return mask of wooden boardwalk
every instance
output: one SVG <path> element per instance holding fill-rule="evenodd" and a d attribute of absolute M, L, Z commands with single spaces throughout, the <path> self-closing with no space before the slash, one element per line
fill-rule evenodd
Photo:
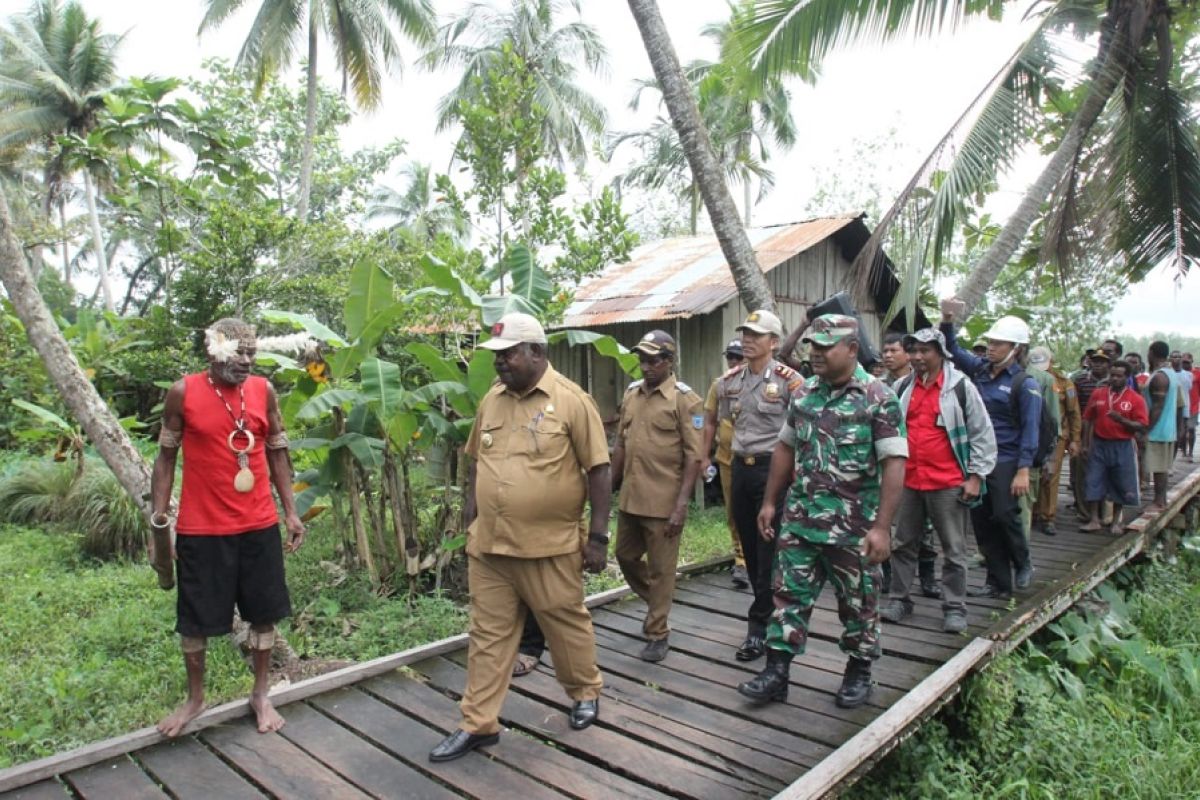
<path fill-rule="evenodd" d="M 824 591 L 813 618 L 809 652 L 794 662 L 788 703 L 751 707 L 734 689 L 763 663 L 743 664 L 732 659 L 743 634 L 749 595 L 732 588 L 726 566 L 691 572 L 680 580 L 671 617 L 671 653 L 661 665 L 638 660 L 643 605 L 638 599 L 605 599 L 592 609 L 605 687 L 599 723 L 584 732 L 570 731 L 565 716 L 569 703 L 547 665 L 514 682 L 502 712 L 506 731 L 497 745 L 454 762 L 432 765 L 426 754 L 459 720 L 456 703 L 465 681 L 465 648 L 461 637 L 312 679 L 279 694 L 288 725 L 277 735 L 257 735 L 240 702 L 209 711 L 201 719 L 201 730 L 167 743 L 151 729 L 0 772 L 0 798 L 287 798 L 546 798 L 726 798 L 822 796 L 866 769 L 957 691 L 961 679 L 1038 628 L 1142 549 L 1200 491 L 1200 471 L 1180 462 L 1166 514 L 1142 518 L 1125 537 L 1080 533 L 1073 512 L 1060 510 L 1058 537 L 1033 534 L 1034 585 L 1013 603 L 971 599 L 967 634 L 944 634 L 939 601 L 915 597 L 916 613 L 901 625 L 884 625 L 883 655 L 874 671 L 876 686 L 868 705 L 847 712 L 832 703 L 845 662 L 836 645 L 840 630 L 832 588 Z M 971 569 L 970 586 L 983 582 L 983 568 Z"/>

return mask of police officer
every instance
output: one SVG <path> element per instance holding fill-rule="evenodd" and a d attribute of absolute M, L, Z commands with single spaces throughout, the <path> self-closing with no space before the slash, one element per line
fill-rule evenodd
<path fill-rule="evenodd" d="M 723 375 L 718 385 L 718 419 L 731 419 L 733 424 L 731 497 L 733 516 L 742 545 L 754 598 L 748 613 L 747 636 L 734 655 L 739 661 L 753 661 L 765 653 L 764 634 L 773 606 L 771 573 L 775 542 L 758 536 L 756 517 L 763 503 L 772 454 L 785 418 L 791 392 L 802 384 L 801 376 L 793 369 L 775 359 L 775 352 L 783 335 L 780 319 L 768 310 L 756 310 L 736 329 L 741 333 L 744 362 Z"/>
<path fill-rule="evenodd" d="M 611 484 L 607 441 L 595 402 L 576 385 L 553 369 L 546 357 L 546 335 L 534 317 L 514 312 L 501 318 L 481 346 L 494 351 L 498 380 L 482 399 L 465 450 L 472 460 L 468 474 L 465 515 L 470 524 L 467 543 L 470 619 L 467 682 L 460 705 L 463 717 L 460 727 L 430 751 L 430 761 L 447 761 L 499 740 L 498 716 L 508 687 L 527 609 L 536 616 L 552 653 L 556 676 L 574 703 L 568 715 L 571 728 L 584 729 L 598 718 L 601 687 L 591 617 L 585 605 L 581 567 L 595 573 L 605 568 Z M 589 534 L 583 547 L 580 522 L 586 499 L 591 503 Z"/>
<path fill-rule="evenodd" d="M 677 351 L 675 340 L 662 330 L 648 332 L 633 349 L 638 355 L 643 378 L 631 384 L 623 398 L 616 442 L 612 457 L 613 490 L 621 489 L 618 520 L 616 554 L 621 571 L 630 587 L 649 606 L 643 627 L 647 642 L 639 657 L 650 662 L 659 662 L 668 654 L 668 616 L 672 602 L 681 533 L 687 516 L 688 505 L 700 468 L 700 449 L 704 419 L 701 398 L 674 375 Z"/>
<path fill-rule="evenodd" d="M 908 449 L 900 407 L 894 393 L 858 365 L 858 324 L 853 316 L 829 314 L 815 318 L 804 339 L 812 345 L 811 361 L 815 375 L 791 396 L 785 424 L 778 434 L 764 500 L 756 521 L 763 540 L 777 541 L 775 609 L 767 629 L 768 662 L 761 674 L 737 687 L 741 694 L 759 702 L 786 699 L 791 658 L 805 651 L 811 612 L 826 580 L 834 583 L 843 630 L 840 646 L 849 658 L 836 701 L 840 707 L 857 707 L 866 701 L 871 689 L 871 662 L 880 656 L 878 605 L 881 575 L 879 564 L 889 556 L 891 523 L 901 495 Z M 775 498 L 790 485 L 781 524 Z"/>

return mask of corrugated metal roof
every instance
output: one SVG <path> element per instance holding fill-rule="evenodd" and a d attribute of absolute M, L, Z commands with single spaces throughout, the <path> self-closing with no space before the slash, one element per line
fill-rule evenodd
<path fill-rule="evenodd" d="M 633 252 L 629 261 L 607 267 L 603 272 L 584 281 L 575 292 L 575 297 L 558 328 L 582 328 L 619 323 L 681 318 L 709 313 L 735 297 L 737 292 L 730 270 L 715 235 L 670 238 L 641 246 Z M 854 215 L 815 219 L 784 226 L 750 229 L 746 231 L 762 269 L 767 272 L 792 257 L 825 240 L 858 218 Z"/>

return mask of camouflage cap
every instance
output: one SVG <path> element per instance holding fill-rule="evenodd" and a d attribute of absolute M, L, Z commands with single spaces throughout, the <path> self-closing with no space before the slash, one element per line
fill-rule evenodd
<path fill-rule="evenodd" d="M 665 355 L 674 356 L 677 351 L 676 343 L 672 336 L 661 330 L 654 330 L 645 334 L 642 338 L 631 350 L 651 356 Z"/>
<path fill-rule="evenodd" d="M 930 343 L 935 344 L 944 358 L 947 354 L 947 348 L 945 338 L 941 331 L 936 328 L 929 327 L 917 330 L 913 333 L 905 335 L 903 339 L 903 345 L 906 349 L 914 346 L 919 343 Z"/>
<path fill-rule="evenodd" d="M 761 309 L 750 313 L 744 323 L 737 327 L 737 331 L 748 330 L 760 334 L 771 334 L 783 338 L 783 328 L 779 317 L 769 311 Z"/>
<path fill-rule="evenodd" d="M 857 320 L 852 316 L 836 314 L 827 314 L 818 317 L 811 323 L 808 330 L 803 337 L 801 341 L 823 347 L 835 345 L 846 337 L 858 334 L 859 328 Z"/>
<path fill-rule="evenodd" d="M 1028 362 L 1029 366 L 1045 370 L 1050 364 L 1052 360 L 1052 355 L 1049 349 L 1043 346 L 1039 346 L 1031 349 L 1029 355 Z"/>

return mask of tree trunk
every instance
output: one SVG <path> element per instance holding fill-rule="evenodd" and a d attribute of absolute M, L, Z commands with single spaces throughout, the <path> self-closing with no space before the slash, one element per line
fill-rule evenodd
<path fill-rule="evenodd" d="M 123 488 L 148 516 L 149 510 L 150 470 L 124 429 L 84 374 L 33 282 L 12 231 L 6 199 L 0 192 L 0 278 L 32 345 L 38 353 L 48 374 L 69 410 L 82 427 Z"/>
<path fill-rule="evenodd" d="M 1043 204 L 1070 167 L 1088 134 L 1114 92 L 1130 56 L 1128 38 L 1119 34 L 1110 44 L 1099 68 L 1091 79 L 1087 94 L 1058 147 L 1040 175 L 1028 189 L 992 245 L 960 285 L 956 296 L 966 304 L 963 320 L 970 316 L 983 301 L 987 293 L 1022 243 L 1029 229 L 1040 215 Z"/>
<path fill-rule="evenodd" d="M 306 87 L 306 110 L 301 167 L 298 191 L 297 212 L 297 219 L 303 222 L 307 222 L 310 201 L 317 108 L 317 38 L 318 34 L 316 15 L 310 13 L 308 45 L 308 57 Z"/>
<path fill-rule="evenodd" d="M 723 253 L 729 265 L 741 299 L 748 308 L 775 311 L 774 299 L 746 234 L 722 171 L 715 157 L 707 130 L 702 121 L 691 89 L 683 74 L 674 48 L 655 0 L 628 0 L 628 4 L 638 26 L 664 100 L 698 186 Z"/>
<path fill-rule="evenodd" d="M 89 172 L 84 168 L 83 173 L 85 185 L 85 193 L 91 227 L 94 254 L 96 258 L 99 278 L 99 285 L 103 296 L 104 306 L 107 311 L 115 312 L 115 304 L 112 287 L 97 208 L 95 187 Z"/>
<path fill-rule="evenodd" d="M 58 207 L 62 237 L 63 282 L 68 286 L 71 286 L 71 274 L 70 259 L 68 249 L 68 242 L 67 219 L 65 209 L 65 203 L 61 198 L 58 203 Z"/>
<path fill-rule="evenodd" d="M 744 222 L 745 228 L 749 229 L 752 225 L 752 176 L 747 170 L 743 182 Z M 748 132 L 741 134 L 739 145 L 740 150 L 745 162 L 749 164 L 749 159 L 751 147 L 751 134 Z M 747 118 L 753 119 L 748 113 Z"/>

